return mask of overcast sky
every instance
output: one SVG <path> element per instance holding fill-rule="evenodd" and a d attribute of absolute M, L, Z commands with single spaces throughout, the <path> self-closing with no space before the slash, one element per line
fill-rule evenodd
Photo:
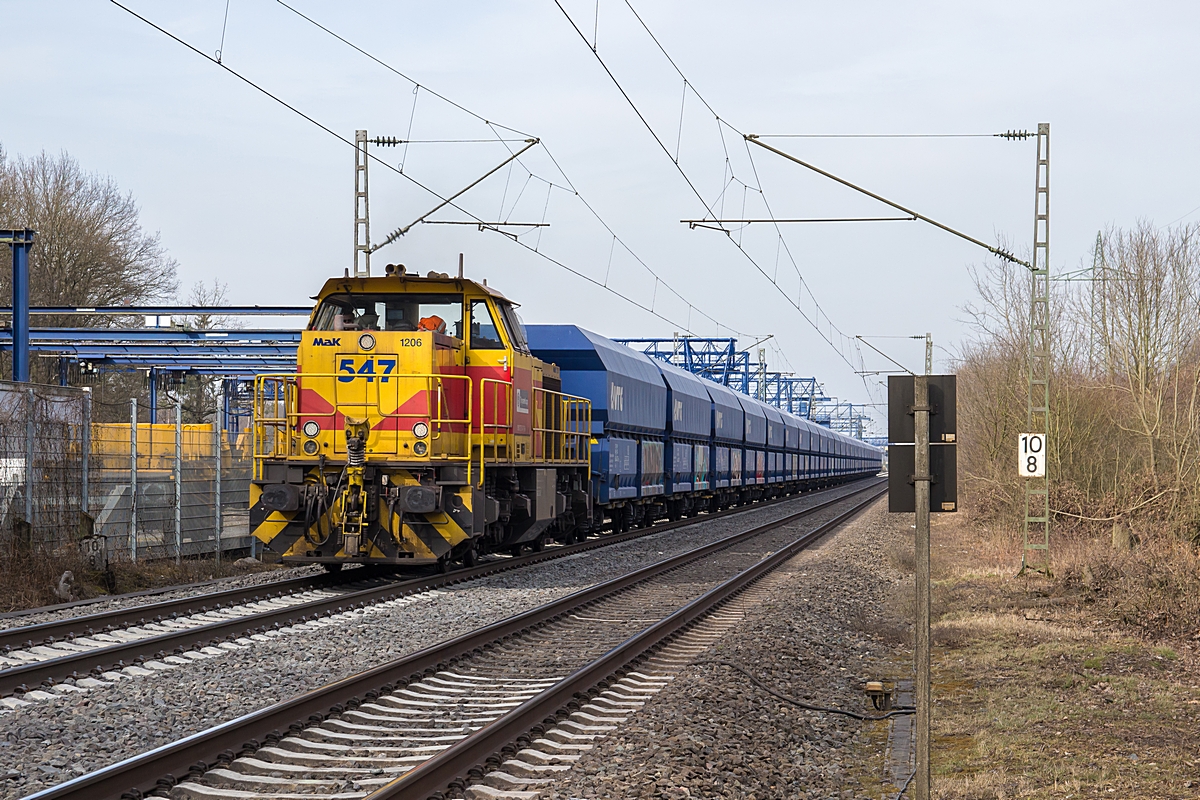
<path fill-rule="evenodd" d="M 466 225 L 418 225 L 373 261 L 450 272 L 464 252 L 469 277 L 486 279 L 520 304 L 526 322 L 573 322 L 613 337 L 669 336 L 676 331 L 738 337 L 743 346 L 771 334 L 770 367 L 819 377 L 830 395 L 867 402 L 864 381 L 789 301 L 789 297 L 836 342 L 844 335 L 932 335 L 948 348 L 966 336 L 961 307 L 972 298 L 967 266 L 990 264 L 986 252 L 918 222 L 785 225 L 752 225 L 731 235 L 682 225 L 712 204 L 722 218 L 888 216 L 894 212 L 743 141 L 741 134 L 980 134 L 1052 124 L 1052 267 L 1067 272 L 1087 263 L 1098 228 L 1200 218 L 1195 87 L 1200 58 L 1195 42 L 1200 7 L 1192 3 L 739 3 L 630 1 L 694 88 L 685 85 L 622 0 L 563 1 L 587 44 L 553 1 L 443 3 L 294 1 L 291 5 L 426 88 L 415 85 L 315 27 L 275 0 L 229 0 L 213 0 L 184 3 L 128 0 L 131 8 L 233 69 L 349 140 L 356 129 L 413 140 L 542 139 L 512 169 L 504 168 L 432 219 L 550 223 L 545 229 L 511 228 L 523 244 Z M 184 291 L 196 281 L 225 281 L 233 303 L 297 304 L 351 264 L 353 149 L 108 1 L 4 2 L 3 82 L 7 92 L 0 141 L 10 156 L 67 151 L 88 170 L 110 175 L 141 204 L 143 221 L 178 260 Z M 785 138 L 763 140 L 976 237 L 1027 252 L 1033 229 L 1034 143 L 978 138 Z M 443 197 L 456 193 L 524 144 L 493 142 L 414 143 L 405 148 L 375 148 L 370 173 L 372 240 L 423 215 Z M 873 342 L 914 369 L 921 364 L 921 343 L 883 339 Z M 664 152 L 592 53 L 599 54 L 669 152 Z M 661 319 L 552 262 L 588 275 L 660 315 Z M 887 362 L 863 349 L 867 369 L 886 369 Z M 455 109 L 430 89 L 479 116 Z"/>

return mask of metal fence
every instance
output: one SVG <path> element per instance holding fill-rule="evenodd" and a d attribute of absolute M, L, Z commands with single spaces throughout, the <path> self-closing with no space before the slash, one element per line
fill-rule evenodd
<path fill-rule="evenodd" d="M 182 424 L 179 407 L 165 409 L 169 423 L 138 423 L 137 400 L 130 401 L 129 423 L 91 423 L 91 400 L 88 391 L 0 382 L 0 532 L 10 547 L 53 549 L 81 544 L 97 568 L 111 560 L 174 559 L 209 554 L 218 559 L 231 550 L 255 550 L 249 531 L 248 505 L 252 460 L 249 434 L 216 433 L 212 424 Z"/>
<path fill-rule="evenodd" d="M 0 382 L 0 547 L 5 555 L 12 556 L 21 551 L 53 550 L 87 535 L 86 518 L 79 513 L 86 508 L 85 491 L 87 474 L 89 399 L 85 391 L 49 386 Z"/>

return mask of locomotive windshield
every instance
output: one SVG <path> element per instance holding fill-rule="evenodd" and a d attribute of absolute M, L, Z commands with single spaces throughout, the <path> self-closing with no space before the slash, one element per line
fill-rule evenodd
<path fill-rule="evenodd" d="M 431 330 L 462 339 L 462 294 L 344 294 L 332 295 L 324 299 L 319 306 L 310 329 L 324 331 L 367 331 L 408 331 Z"/>

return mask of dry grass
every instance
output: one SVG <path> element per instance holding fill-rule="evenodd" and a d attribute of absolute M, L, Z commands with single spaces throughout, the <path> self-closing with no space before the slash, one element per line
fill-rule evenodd
<path fill-rule="evenodd" d="M 77 553 L 68 547 L 55 552 L 13 553 L 0 560 L 0 612 L 12 611 L 62 603 L 67 601 L 54 593 L 64 572 L 71 572 L 74 578 L 70 585 L 72 599 L 83 599 L 105 594 L 117 594 L 162 587 L 193 583 L 254 571 L 281 569 L 280 565 L 237 565 L 231 558 L 218 565 L 210 558 L 185 559 L 179 566 L 172 561 L 153 561 L 136 564 L 115 561 L 107 572 L 96 572 L 85 568 Z"/>
<path fill-rule="evenodd" d="M 1197 624 L 1194 555 L 1186 550 L 1142 550 L 1115 555 L 1105 543 L 1078 542 L 1055 550 L 1056 578 L 1016 577 L 1020 549 L 1013 537 L 974 525 L 967 516 L 938 516 L 934 532 L 935 622 L 934 796 L 980 800 L 1087 797 L 1200 798 L 1200 757 L 1194 740 L 1200 725 L 1200 658 L 1192 635 Z"/>
<path fill-rule="evenodd" d="M 1096 613 L 1119 625 L 1135 628 L 1151 638 L 1200 635 L 1200 555 L 1193 544 L 1160 537 L 1143 537 L 1141 542 L 1130 551 L 1115 551 L 1108 542 L 1091 539 L 1078 539 L 1059 546 L 1054 553 L 1059 591 L 1078 594 L 1083 602 L 1094 605 Z"/>
<path fill-rule="evenodd" d="M 70 571 L 77 576 L 81 574 L 81 563 L 76 553 L 69 551 L 58 553 L 28 552 L 14 551 L 0 559 L 0 610 L 9 611 L 64 602 L 54 595 L 54 590 L 64 572 Z"/>

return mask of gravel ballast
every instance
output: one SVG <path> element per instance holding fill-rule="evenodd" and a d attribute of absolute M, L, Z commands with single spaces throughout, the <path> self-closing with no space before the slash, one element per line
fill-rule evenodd
<path fill-rule="evenodd" d="M 714 520 L 697 520 L 697 524 L 433 592 L 413 596 L 393 605 L 369 608 L 333 622 L 303 626 L 232 651 L 167 671 L 34 703 L 0 716 L 0 775 L 7 775 L 0 797 L 15 798 L 121 760 L 246 713 L 544 603 L 644 565 L 861 488 L 860 484 Z"/>
<path fill-rule="evenodd" d="M 731 668 L 710 663 L 687 666 L 653 701 L 590 751 L 541 797 L 554 800 L 585 798 L 806 798 L 879 797 L 891 784 L 879 743 L 886 740 L 886 722 L 860 722 L 843 716 L 803 710 L 769 696 Z M 860 688 L 867 680 L 900 678 L 907 665 L 895 642 L 868 633 L 902 583 L 912 580 L 892 566 L 887 549 L 910 533 L 909 526 L 888 515 L 884 498 L 816 548 L 801 553 L 773 576 L 770 599 L 746 610 L 747 620 L 695 660 L 724 660 L 738 664 L 776 691 L 808 703 L 873 714 Z"/>

